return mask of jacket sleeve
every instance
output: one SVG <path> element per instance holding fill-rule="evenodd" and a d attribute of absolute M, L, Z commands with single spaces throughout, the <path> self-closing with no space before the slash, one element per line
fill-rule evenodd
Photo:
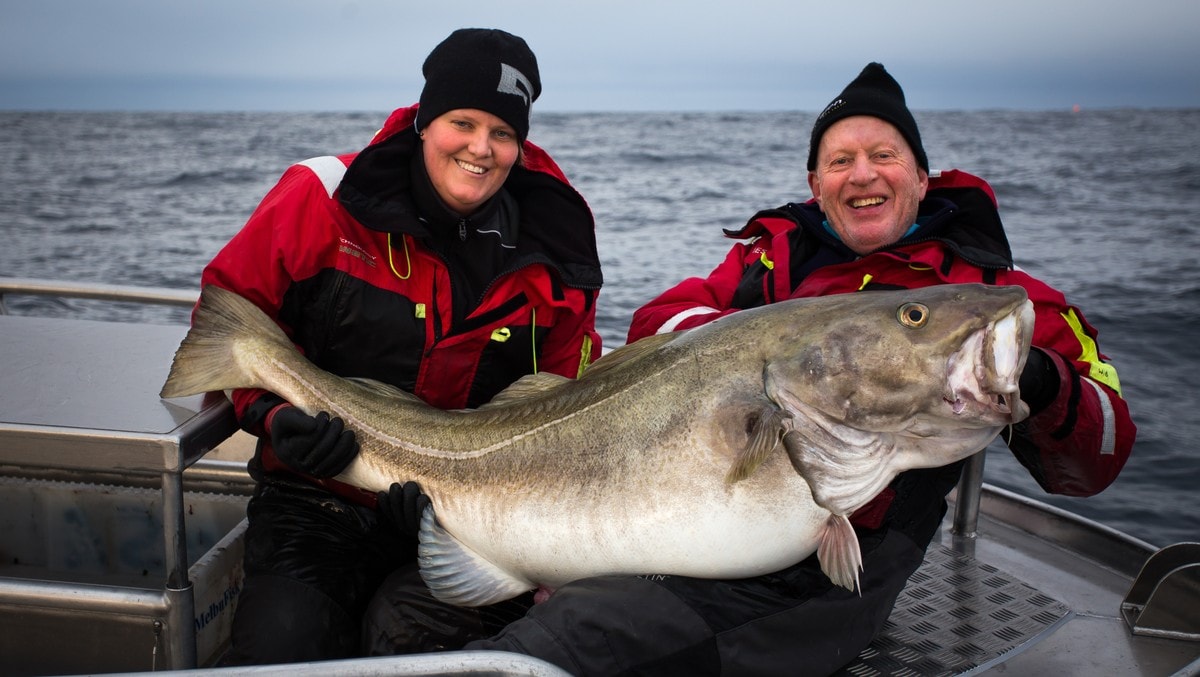
<path fill-rule="evenodd" d="M 724 260 L 705 278 L 695 277 L 686 279 L 661 294 L 634 312 L 627 340 L 628 344 L 651 335 L 696 327 L 736 311 L 731 305 L 732 300 L 746 268 L 746 259 L 750 254 L 750 244 L 738 242 L 731 249 Z"/>
<path fill-rule="evenodd" d="M 602 340 L 595 327 L 597 291 L 568 289 L 567 294 L 572 301 L 570 311 L 562 312 L 548 331 L 539 357 L 538 370 L 557 374 L 570 378 L 577 378 L 595 358 L 601 354 Z"/>
<path fill-rule="evenodd" d="M 312 216 L 312 199 L 319 196 L 324 199 L 325 192 L 311 170 L 301 165 L 295 165 L 288 169 L 255 210 L 240 231 L 234 235 L 202 271 L 201 286 L 216 285 L 235 292 L 251 301 L 278 323 L 284 294 L 291 284 L 299 253 L 295 244 L 298 232 Z M 263 435 L 263 419 L 268 411 L 283 400 L 272 393 L 256 389 L 236 389 L 230 396 L 241 428 L 255 435 Z M 286 334 L 292 336 L 292 329 L 280 323 Z"/>
<path fill-rule="evenodd" d="M 1044 351 L 1052 359 L 1059 378 L 1058 393 L 1042 410 L 1003 433 L 1011 450 L 1046 492 L 1075 496 L 1091 496 L 1103 490 L 1116 478 L 1130 455 L 1137 430 L 1123 398 L 1116 370 L 1099 350 L 1096 331 L 1077 308 L 1069 305 L 1061 293 L 1018 270 L 1009 276 L 1010 282 L 1026 287 L 1035 306 L 1036 319 L 1032 345 Z"/>

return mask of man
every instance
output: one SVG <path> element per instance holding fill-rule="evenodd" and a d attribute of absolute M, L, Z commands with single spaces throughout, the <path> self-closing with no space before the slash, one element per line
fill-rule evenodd
<path fill-rule="evenodd" d="M 689 329 L 737 311 L 790 298 L 966 282 L 1024 286 L 1035 306 L 1036 322 L 1030 355 L 1019 386 L 1031 417 L 1004 434 L 1010 448 L 1046 491 L 1077 496 L 1096 494 L 1113 481 L 1128 457 L 1136 433 L 1115 372 L 1097 348 L 1095 331 L 1061 293 L 1015 267 L 991 189 L 982 180 L 958 171 L 931 176 L 916 122 L 907 107 L 902 89 L 880 64 L 871 63 L 823 110 L 813 126 L 808 163 L 812 201 L 760 212 L 743 228 L 726 234 L 740 241 L 708 277 L 684 280 L 635 312 L 628 341 L 656 333 Z M 960 476 L 961 463 L 943 468 L 905 472 L 852 518 L 865 559 L 860 594 L 835 587 L 820 570 L 815 556 L 775 574 L 740 580 L 706 580 L 675 576 L 594 578 L 568 584 L 497 637 L 466 646 L 524 652 L 549 660 L 577 674 L 827 674 L 850 662 L 877 634 L 945 515 L 945 497 Z"/>

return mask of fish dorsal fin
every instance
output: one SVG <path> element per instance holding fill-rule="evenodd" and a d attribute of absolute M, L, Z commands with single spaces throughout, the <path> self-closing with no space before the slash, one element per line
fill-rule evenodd
<path fill-rule="evenodd" d="M 460 606 L 475 607 L 488 605 L 509 599 L 537 587 L 533 582 L 514 576 L 477 554 L 459 541 L 437 523 L 432 508 L 427 508 L 423 514 L 419 535 L 418 560 L 420 564 L 420 574 L 434 596 L 441 601 Z"/>
<path fill-rule="evenodd" d="M 551 390 L 571 380 L 557 374 L 546 372 L 541 372 L 523 376 L 496 395 L 491 401 L 479 407 L 479 409 L 485 409 L 490 407 L 509 403 Z"/>
<path fill-rule="evenodd" d="M 583 377 L 593 377 L 647 354 L 655 351 L 679 337 L 680 331 L 662 334 L 657 334 L 645 337 L 633 343 L 622 346 L 604 355 L 593 363 L 585 370 Z"/>
<path fill-rule="evenodd" d="M 831 514 L 827 520 L 818 544 L 817 553 L 821 569 L 830 579 L 835 584 L 852 591 L 857 589 L 861 592 L 859 585 L 859 573 L 862 569 L 862 560 L 859 542 L 851 524 L 845 516 Z"/>
<path fill-rule="evenodd" d="M 377 380 L 364 377 L 350 377 L 346 379 L 367 390 L 386 397 L 393 397 L 418 402 L 422 402 L 419 397 L 400 388 Z"/>
<path fill-rule="evenodd" d="M 726 484 L 732 484 L 751 476 L 773 452 L 777 449 L 785 431 L 785 422 L 791 415 L 776 406 L 764 405 L 758 413 L 752 425 L 748 442 L 745 448 L 739 452 L 726 476 Z"/>

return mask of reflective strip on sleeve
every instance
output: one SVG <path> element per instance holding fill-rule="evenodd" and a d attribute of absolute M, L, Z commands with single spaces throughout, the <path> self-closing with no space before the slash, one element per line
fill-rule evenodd
<path fill-rule="evenodd" d="M 1100 453 L 1106 455 L 1111 455 L 1115 453 L 1115 417 L 1112 404 L 1106 391 L 1093 381 L 1087 378 L 1080 379 L 1091 386 L 1096 392 L 1100 402 L 1103 416 L 1102 437 Z"/>
<path fill-rule="evenodd" d="M 717 309 L 708 307 L 695 307 L 677 314 L 666 321 L 655 333 L 660 334 L 669 333 L 675 330 L 680 323 L 687 318 L 699 315 L 717 313 L 722 312 Z"/>

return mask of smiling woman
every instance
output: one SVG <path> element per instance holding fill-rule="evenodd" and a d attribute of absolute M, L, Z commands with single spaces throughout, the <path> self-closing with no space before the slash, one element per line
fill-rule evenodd
<path fill-rule="evenodd" d="M 536 58 L 523 39 L 496 29 L 460 29 L 436 47 L 422 66 L 426 81 L 419 104 L 395 110 L 367 147 L 357 153 L 311 159 L 290 166 L 242 228 L 202 271 L 201 284 L 235 291 L 267 313 L 314 364 L 339 376 L 371 378 L 414 395 L 439 409 L 477 408 L 522 376 L 542 371 L 570 378 L 578 376 L 600 349 L 594 300 L 602 282 L 591 211 L 546 152 L 527 141 L 531 105 L 542 91 Z M 416 556 L 415 534 L 405 526 L 419 519 L 422 496 L 417 484 L 396 485 L 378 495 L 333 480 L 359 453 L 359 440 L 338 415 L 301 409 L 278 393 L 243 387 L 231 395 L 241 427 L 261 438 L 250 468 L 258 489 L 247 508 L 244 585 L 234 617 L 228 664 L 284 663 L 358 656 L 365 609 L 385 578 L 399 568 L 403 578 Z M 454 647 L 489 633 L 477 613 L 440 605 L 435 629 L 424 626 L 429 616 L 392 616 L 394 625 L 420 628 L 403 643 L 373 646 L 372 651 L 411 652 Z M 529 606 L 524 600 L 505 612 L 516 618 Z M 376 635 L 395 636 L 389 625 Z"/>

